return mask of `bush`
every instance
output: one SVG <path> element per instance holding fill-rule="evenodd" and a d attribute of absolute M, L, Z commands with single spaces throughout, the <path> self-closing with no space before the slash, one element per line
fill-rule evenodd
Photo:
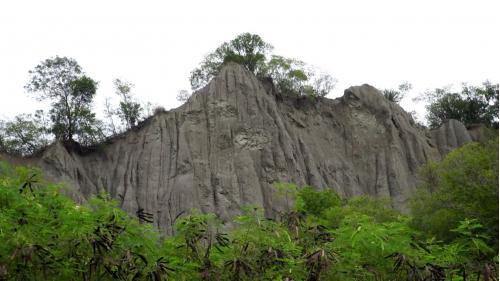
<path fill-rule="evenodd" d="M 336 193 L 329 189 L 321 191 L 316 191 L 311 187 L 308 186 L 301 188 L 297 195 L 298 199 L 296 203 L 298 211 L 303 211 L 307 214 L 315 216 L 321 216 L 324 211 L 330 208 L 340 206 L 341 202 L 340 197 Z"/>
<path fill-rule="evenodd" d="M 489 127 L 498 128 L 499 89 L 499 85 L 485 81 L 482 86 L 469 86 L 464 83 L 460 92 L 453 92 L 448 88 L 440 88 L 427 92 L 423 97 L 429 102 L 426 108 L 428 112 L 426 117 L 431 128 L 437 128 L 444 122 L 449 119 L 455 119 L 460 121 L 467 126 L 477 124 L 483 124 Z"/>
<path fill-rule="evenodd" d="M 63 189 L 59 186 L 45 183 L 36 169 L 22 167 L 14 169 L 1 162 L 0 173 L 0 242 L 0 280 L 115 280 L 121 278 L 130 279 L 135 276 L 154 276 L 163 269 L 156 263 L 160 256 L 158 233 L 149 225 L 143 225 L 118 208 L 116 202 L 103 195 L 92 198 L 87 204 L 79 205 L 61 193 Z"/>
<path fill-rule="evenodd" d="M 412 225 L 428 234 L 447 241 L 451 241 L 457 237 L 457 233 L 450 230 L 459 226 L 460 222 L 469 219 L 475 219 L 486 228 L 485 232 L 491 239 L 490 244 L 498 244 L 498 199 L 499 195 L 498 186 L 498 137 L 484 144 L 470 143 L 449 153 L 443 161 L 426 164 L 421 170 L 422 183 L 417 194 L 410 203 L 413 217 Z"/>
<path fill-rule="evenodd" d="M 448 231 L 455 234 L 453 241 L 444 242 L 428 239 L 418 231 L 410 227 L 411 218 L 392 210 L 385 201 L 366 197 L 356 197 L 348 200 L 342 199 L 331 190 L 317 191 L 310 187 L 298 188 L 292 184 L 278 184 L 283 194 L 296 203 L 293 208 L 282 213 L 279 220 L 267 219 L 260 208 L 250 206 L 243 208 L 241 214 L 235 217 L 230 229 L 213 214 L 203 214 L 195 210 L 175 220 L 175 236 L 162 238 L 149 222 L 155 217 L 142 211 L 138 214 L 139 220 L 131 217 L 117 207 L 116 203 L 105 194 L 101 194 L 80 205 L 65 196 L 63 187 L 46 183 L 36 169 L 24 167 L 13 168 L 0 161 L 0 259 L 0 280 L 248 280 L 409 280 L 413 281 L 434 280 L 470 280 L 494 280 L 498 267 L 497 263 L 498 249 L 492 246 L 487 226 L 478 219 L 463 219 Z"/>

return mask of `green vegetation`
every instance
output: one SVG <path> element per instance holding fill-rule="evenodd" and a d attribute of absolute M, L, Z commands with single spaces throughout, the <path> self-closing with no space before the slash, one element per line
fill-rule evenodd
<path fill-rule="evenodd" d="M 315 72 L 314 70 L 308 70 L 309 67 L 303 62 L 295 59 L 286 58 L 281 56 L 272 55 L 269 61 L 263 65 L 260 73 L 256 73 L 259 77 L 271 77 L 275 85 L 281 93 L 288 94 L 315 96 L 326 96 L 334 87 L 336 83 L 336 80 L 326 73 Z"/>
<path fill-rule="evenodd" d="M 140 104 L 134 100 L 131 91 L 134 85 L 129 82 L 120 80 L 121 79 L 115 79 L 114 82 L 116 93 L 121 99 L 118 110 L 117 109 L 117 114 L 125 125 L 127 129 L 130 129 L 137 125 L 143 109 L 142 109 Z"/>
<path fill-rule="evenodd" d="M 319 72 L 301 61 L 280 56 L 274 55 L 268 58 L 273 48 L 271 44 L 265 42 L 259 35 L 247 33 L 242 33 L 232 40 L 221 45 L 213 52 L 207 55 L 201 63 L 199 67 L 194 69 L 191 73 L 190 78 L 191 85 L 193 90 L 199 89 L 204 86 L 213 78 L 214 78 L 224 65 L 229 62 L 234 62 L 240 64 L 259 77 L 271 77 L 279 91 L 284 94 L 316 96 L 326 96 L 334 87 L 337 81 L 326 73 Z"/>
<path fill-rule="evenodd" d="M 475 143 L 470 143 L 449 153 L 442 162 L 431 162 L 421 168 L 422 182 L 420 188 L 412 202 L 413 224 L 418 228 L 441 240 L 452 241 L 458 234 L 450 230 L 458 226 L 460 221 L 473 218 L 484 227 L 482 233 L 490 237 L 489 245 L 495 245 L 498 241 L 498 206 L 499 202 L 498 177 L 498 137 L 483 144 Z"/>
<path fill-rule="evenodd" d="M 431 128 L 439 127 L 443 122 L 449 119 L 455 119 L 460 121 L 467 126 L 474 124 L 483 124 L 490 127 L 498 129 L 499 90 L 498 84 L 493 84 L 487 81 L 481 86 L 470 86 L 464 83 L 460 92 L 453 92 L 448 88 L 440 88 L 427 92 L 424 97 L 428 102 L 427 108 L 427 120 Z"/>
<path fill-rule="evenodd" d="M 4 150 L 6 153 L 21 155 L 29 155 L 34 153 L 41 147 L 46 146 L 49 142 L 48 132 L 49 122 L 45 118 L 43 111 L 39 110 L 34 115 L 30 114 L 22 114 L 15 117 L 14 120 L 5 122 L 0 120 L 0 150 Z"/>
<path fill-rule="evenodd" d="M 47 59 L 30 71 L 30 78 L 28 83 L 25 87 L 28 92 L 38 93 L 38 100 L 46 100 L 51 101 L 52 108 L 49 112 L 51 123 L 51 131 L 57 140 L 68 141 L 77 141 L 83 144 L 87 144 L 94 143 L 101 137 L 97 119 L 91 109 L 92 101 L 96 93 L 97 87 L 97 82 L 85 75 L 76 60 L 69 58 L 56 56 L 55 58 Z"/>
<path fill-rule="evenodd" d="M 134 98 L 131 92 L 134 85 L 130 82 L 114 79 L 115 92 L 120 98 L 119 105 L 115 108 L 108 98 L 105 103 L 104 115 L 106 119 L 104 122 L 98 119 L 92 110 L 93 100 L 96 94 L 98 83 L 85 75 L 77 61 L 71 58 L 57 56 L 43 61 L 29 72 L 30 78 L 25 88 L 28 92 L 36 94 L 37 101 L 50 101 L 51 107 L 49 111 L 38 110 L 33 114 L 21 114 L 8 121 L 0 120 L 0 151 L 15 155 L 28 156 L 40 150 L 55 140 L 66 144 L 82 146 L 90 146 L 101 142 L 106 138 L 137 126 L 140 121 L 145 119 L 153 114 L 152 104 L 148 103 L 143 107 Z M 120 120 L 115 122 L 115 118 Z"/>
<path fill-rule="evenodd" d="M 254 207 L 243 208 L 241 215 L 235 217 L 230 228 L 211 214 L 202 214 L 195 211 L 178 219 L 175 223 L 175 236 L 162 238 L 150 223 L 152 215 L 141 211 L 137 219 L 128 216 L 105 194 L 97 195 L 81 206 L 62 194 L 62 187 L 44 182 L 37 170 L 24 167 L 12 168 L 4 163 L 0 165 L 0 266 L 0 280 L 311 280 L 497 280 L 498 270 L 498 139 L 485 144 L 470 144 L 453 152 L 442 162 L 429 164 L 422 169 L 423 182 L 420 193 L 412 200 L 412 216 L 404 215 L 391 208 L 388 201 L 363 196 L 345 200 L 330 190 L 316 191 L 310 187 L 300 188 L 292 184 L 277 184 L 277 193 L 286 199 L 287 207 L 273 219 L 265 218 L 261 209 Z"/>
<path fill-rule="evenodd" d="M 390 201 L 363 196 L 344 199 L 331 190 L 318 190 L 287 183 L 276 184 L 276 194 L 284 199 L 285 207 L 272 218 L 265 217 L 261 209 L 247 205 L 231 222 L 222 222 L 214 214 L 202 214 L 195 210 L 175 221 L 175 236 L 163 238 L 152 225 L 155 216 L 140 209 L 135 219 L 118 208 L 118 204 L 105 194 L 97 195 L 84 204 L 77 204 L 64 194 L 65 188 L 45 182 L 38 170 L 26 167 L 14 168 L 0 161 L 0 280 L 320 280 L 479 280 L 492 281 L 498 276 L 498 197 L 498 137 L 483 143 L 470 143 L 452 152 L 441 162 L 431 162 L 420 169 L 421 185 L 410 203 L 411 214 L 404 215 L 391 208 Z M 132 98 L 132 83 L 115 79 L 116 94 L 122 98 L 117 109 L 106 103 L 107 126 L 98 120 L 92 110 L 92 101 L 96 93 L 97 82 L 85 75 L 76 60 L 64 57 L 55 57 L 44 61 L 32 70 L 26 90 L 37 94 L 37 99 L 51 101 L 51 109 L 47 114 L 42 111 L 17 116 L 11 121 L 0 121 L 0 150 L 13 154 L 31 155 L 54 139 L 68 143 L 91 145 L 102 140 L 106 130 L 112 134 L 137 126 L 145 109 Z M 202 87 L 220 71 L 223 65 L 229 62 L 239 63 L 259 77 L 271 77 L 277 88 L 283 94 L 318 96 L 326 96 L 336 83 L 330 75 L 313 70 L 301 61 L 270 54 L 273 47 L 256 35 L 245 33 L 217 48 L 190 74 L 193 90 Z M 452 117 L 468 125 L 483 123 L 490 127 L 498 127 L 498 86 L 485 81 L 482 87 L 464 85 L 460 94 L 441 88 L 426 94 L 429 124 L 434 128 Z M 396 90 L 383 90 L 386 99 L 398 103 L 411 88 L 411 84 L 405 82 Z M 177 98 L 184 102 L 189 96 L 188 91 L 180 91 Z M 120 118 L 122 126 L 114 124 L 113 117 Z"/>
<path fill-rule="evenodd" d="M 103 195 L 93 198 L 86 205 L 78 205 L 61 193 L 61 187 L 44 183 L 36 170 L 21 167 L 14 170 L 2 162 L 0 169 L 0 242 L 0 280 L 110 280 L 124 277 L 129 280 L 139 272 L 145 277 L 157 274 L 163 269 L 157 248 L 159 241 L 158 233 L 148 225 L 142 225 L 137 221 L 131 219 L 122 211 L 107 196 Z"/>
<path fill-rule="evenodd" d="M 392 102 L 399 103 L 407 94 L 413 87 L 411 83 L 407 82 L 404 82 L 398 86 L 398 90 L 390 89 L 386 89 L 382 90 L 382 92 L 385 98 Z"/>
<path fill-rule="evenodd" d="M 115 92 L 120 98 L 118 105 L 113 105 L 111 99 L 107 98 L 104 105 L 104 120 L 98 120 L 92 109 L 92 103 L 96 93 L 98 83 L 86 75 L 75 59 L 57 56 L 43 61 L 29 72 L 29 80 L 25 87 L 28 92 L 35 93 L 38 100 L 51 102 L 51 108 L 46 112 L 39 110 L 32 114 L 21 114 L 10 120 L 0 120 L 0 151 L 22 156 L 32 155 L 54 141 L 60 141 L 73 147 L 86 146 L 93 146 L 134 127 L 155 113 L 166 111 L 161 107 L 153 108 L 152 103 L 140 104 L 132 95 L 133 84 L 119 79 L 114 80 Z M 191 72 L 190 81 L 193 90 L 200 89 L 216 76 L 225 64 L 232 62 L 240 64 L 261 79 L 271 79 L 280 94 L 315 97 L 325 97 L 335 86 L 337 81 L 331 76 L 314 68 L 299 60 L 272 54 L 273 47 L 256 34 L 243 33 L 228 42 L 224 42 L 214 51 L 206 56 L 197 68 Z M 452 92 L 447 88 L 426 92 L 421 99 L 427 100 L 427 122 L 432 129 L 438 127 L 447 119 L 456 119 L 467 125 L 484 124 L 489 127 L 498 129 L 498 112 L 499 86 L 486 81 L 481 87 L 464 85 L 459 93 Z M 410 83 L 404 82 L 396 89 L 385 89 L 381 92 L 391 102 L 399 103 L 413 87 Z M 191 96 L 187 90 L 180 90 L 176 97 L 178 101 L 184 102 Z M 412 112 L 413 119 L 421 128 L 425 127 L 421 122 L 417 121 L 416 114 Z"/>
<path fill-rule="evenodd" d="M 201 63 L 199 68 L 194 69 L 191 73 L 190 80 L 193 90 L 201 88 L 206 84 L 214 77 L 215 77 L 225 63 L 232 61 L 241 64 L 250 71 L 256 74 L 265 62 L 267 53 L 273 48 L 271 45 L 263 41 L 260 36 L 248 33 L 244 33 L 229 42 L 225 42 L 221 45 L 213 52 L 207 55 Z"/>

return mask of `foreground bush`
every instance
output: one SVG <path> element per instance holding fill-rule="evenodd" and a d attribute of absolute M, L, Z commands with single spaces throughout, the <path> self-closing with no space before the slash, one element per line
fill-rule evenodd
<path fill-rule="evenodd" d="M 412 201 L 413 225 L 427 233 L 442 240 L 449 241 L 453 240 L 458 234 L 451 229 L 457 228 L 462 220 L 469 219 L 475 219 L 484 226 L 484 234 L 490 236 L 492 245 L 498 241 L 498 203 L 499 192 L 498 180 L 498 138 L 483 144 L 477 143 L 471 143 L 453 151 L 441 162 L 432 162 L 422 167 L 421 172 L 423 181 L 417 194 Z"/>
<path fill-rule="evenodd" d="M 280 186 L 291 205 L 274 219 L 264 217 L 262 210 L 255 207 L 244 208 L 241 215 L 235 217 L 230 231 L 215 215 L 193 212 L 177 220 L 175 224 L 176 235 L 164 239 L 147 222 L 147 213 L 138 220 L 127 215 L 105 194 L 94 197 L 80 206 L 64 195 L 60 186 L 45 183 L 37 170 L 24 167 L 14 169 L 2 162 L 0 166 L 0 265 L 0 280 L 310 280 L 497 280 L 498 249 L 491 246 L 491 239 L 480 219 L 468 218 L 461 220 L 450 230 L 455 236 L 449 241 L 438 240 L 430 233 L 412 227 L 412 218 L 392 210 L 388 201 L 365 197 L 342 199 L 332 191 L 317 191 L 309 187 L 299 188 L 290 184 Z"/>
<path fill-rule="evenodd" d="M 0 279 L 17 280 L 131 280 L 138 277 L 151 278 L 165 272 L 166 268 L 162 267 L 159 248 L 160 242 L 158 234 L 150 225 L 142 225 L 117 207 L 115 203 L 105 195 L 97 196 L 84 205 L 78 205 L 61 193 L 61 187 L 44 183 L 39 176 L 39 172 L 29 168 L 21 167 L 14 170 L 2 162 L 0 173 L 0 242 Z"/>

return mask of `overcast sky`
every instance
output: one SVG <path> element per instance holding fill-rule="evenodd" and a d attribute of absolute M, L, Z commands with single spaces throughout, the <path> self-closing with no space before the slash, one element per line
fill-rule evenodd
<path fill-rule="evenodd" d="M 43 107 L 22 89 L 28 79 L 28 71 L 45 59 L 58 55 L 75 58 L 88 75 L 100 83 L 95 103 L 96 110 L 100 111 L 105 97 L 114 95 L 112 84 L 113 78 L 122 78 L 135 84 L 134 93 L 138 99 L 161 105 L 168 109 L 179 105 L 175 98 L 178 90 L 189 89 L 188 76 L 206 54 L 222 43 L 244 32 L 256 33 L 275 47 L 274 53 L 303 60 L 328 72 L 340 81 L 329 97 L 341 96 L 346 87 L 368 83 L 379 88 L 396 88 L 400 82 L 409 81 L 414 85 L 413 96 L 429 88 L 464 82 L 478 84 L 487 79 L 498 83 L 500 76 L 500 0 L 436 1 L 381 1 L 270 1 L 230 1 L 122 1 L 61 1 L 17 0 L 0 2 L 0 119 Z M 422 105 L 414 105 L 409 97 L 402 104 L 408 110 L 418 109 L 422 114 Z"/>

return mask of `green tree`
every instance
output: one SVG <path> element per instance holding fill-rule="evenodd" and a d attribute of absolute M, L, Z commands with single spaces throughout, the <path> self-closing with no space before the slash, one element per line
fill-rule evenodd
<path fill-rule="evenodd" d="M 447 88 L 440 88 L 425 93 L 425 98 L 428 102 L 426 108 L 428 112 L 427 116 L 427 120 L 431 128 L 439 127 L 442 123 L 449 119 L 456 119 L 467 125 L 480 123 L 493 128 L 498 128 L 499 89 L 499 85 L 487 81 L 481 86 L 470 86 L 464 83 L 460 92 L 454 92 Z"/>
<path fill-rule="evenodd" d="M 268 57 L 273 48 L 270 44 L 263 41 L 261 37 L 257 35 L 248 33 L 243 33 L 232 40 L 221 45 L 213 52 L 207 55 L 197 68 L 192 71 L 190 77 L 190 82 L 193 90 L 199 89 L 205 85 L 218 74 L 224 64 L 230 62 L 234 62 L 242 65 L 247 69 L 259 77 L 271 77 L 279 91 L 285 94 L 295 95 L 324 96 L 328 94 L 335 86 L 336 80 L 327 73 L 322 73 L 308 66 L 302 61 L 275 55 Z"/>
<path fill-rule="evenodd" d="M 118 115 L 128 130 L 136 126 L 142 113 L 142 108 L 140 104 L 134 100 L 130 90 L 135 86 L 127 81 L 123 81 L 119 79 L 115 79 L 114 82 L 116 94 L 120 96 L 121 100 L 119 104 Z"/>
<path fill-rule="evenodd" d="M 498 198 L 499 194 L 498 183 L 498 138 L 485 144 L 471 143 L 449 153 L 442 162 L 432 162 L 423 167 L 421 171 L 421 177 L 422 183 L 416 196 L 412 199 L 411 206 L 413 218 L 411 225 L 429 235 L 445 241 L 451 241 L 456 238 L 456 233 L 450 230 L 458 227 L 460 222 L 469 219 L 474 219 L 484 227 L 484 234 L 492 239 L 488 242 L 492 245 L 498 244 L 498 221 L 499 203 Z"/>
<path fill-rule="evenodd" d="M 0 123 L 0 149 L 10 154 L 25 155 L 29 155 L 37 151 L 43 147 L 49 144 L 50 139 L 47 132 L 48 122 L 44 117 L 43 111 L 39 110 L 33 115 L 31 114 L 22 114 L 15 117 L 14 120 Z"/>
<path fill-rule="evenodd" d="M 257 73 L 259 68 L 266 59 L 266 54 L 274 48 L 269 44 L 263 41 L 259 35 L 247 33 L 244 33 L 229 42 L 230 47 L 227 54 L 224 59 L 224 62 L 232 61 L 244 65 L 250 72 Z"/>
<path fill-rule="evenodd" d="M 57 56 L 54 58 L 47 59 L 30 71 L 29 70 L 30 77 L 29 81 L 25 87 L 28 92 L 38 93 L 38 100 L 48 100 L 52 102 L 52 107 L 49 113 L 52 123 L 51 130 L 56 139 L 64 141 L 78 141 L 84 144 L 88 144 L 100 138 L 100 134 L 99 123 L 91 109 L 92 101 L 96 93 L 97 86 L 97 82 L 90 78 L 84 75 L 81 68 L 75 60 L 70 58 Z"/>
<path fill-rule="evenodd" d="M 310 79 L 305 69 L 305 63 L 301 61 L 280 56 L 273 55 L 269 61 L 265 65 L 259 74 L 261 76 L 267 76 L 272 78 L 279 91 L 283 93 L 290 93 L 299 95 L 305 91 L 306 82 Z M 309 88 L 310 92 L 313 88 Z"/>
<path fill-rule="evenodd" d="M 221 45 L 213 52 L 207 55 L 201 63 L 199 67 L 194 69 L 191 73 L 190 78 L 190 82 L 193 90 L 199 89 L 205 85 L 214 77 L 215 77 L 225 63 L 231 62 L 235 62 L 242 65 L 247 69 L 255 74 L 258 74 L 260 68 L 265 62 L 267 53 L 271 51 L 273 47 L 262 39 L 259 35 L 247 33 L 244 33 L 239 35 L 229 42 L 225 42 Z"/>
<path fill-rule="evenodd" d="M 276 55 L 272 55 L 269 61 L 268 61 L 262 66 L 261 71 L 258 75 L 262 77 L 271 77 L 276 86 L 281 93 L 295 95 L 319 96 L 322 97 L 327 95 L 335 86 L 337 80 L 328 74 L 323 72 L 318 71 L 299 60 L 284 57 Z"/>

